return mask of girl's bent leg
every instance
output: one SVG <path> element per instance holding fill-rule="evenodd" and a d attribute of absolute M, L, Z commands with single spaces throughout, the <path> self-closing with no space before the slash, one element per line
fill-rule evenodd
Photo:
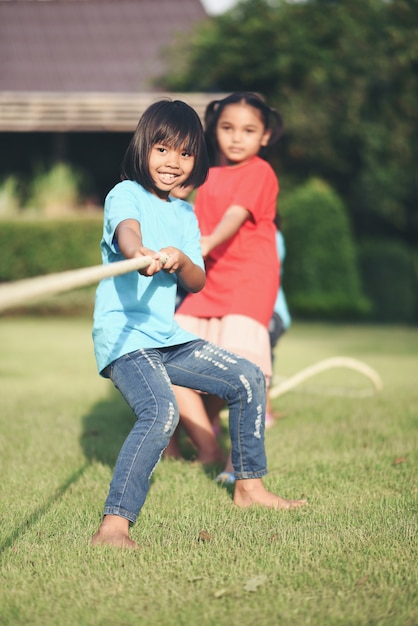
<path fill-rule="evenodd" d="M 232 448 L 232 461 L 237 479 L 250 478 L 260 478 L 267 473 L 264 443 L 265 377 L 259 368 L 245 359 L 203 340 L 197 340 L 177 347 L 167 358 L 166 364 L 167 372 L 173 384 L 203 391 L 226 400 L 229 408 L 229 425 Z"/>
<path fill-rule="evenodd" d="M 229 408 L 229 423 L 232 448 L 232 463 L 236 480 L 234 503 L 243 508 L 258 504 L 269 508 L 282 509 L 291 509 L 305 504 L 304 500 L 286 500 L 266 490 L 261 479 L 267 473 L 264 440 L 264 427 L 266 392 L 265 377 L 258 367 L 244 359 L 210 343 L 198 340 L 184 345 L 167 365 L 167 371 L 173 383 L 207 392 L 225 399 Z"/>
<path fill-rule="evenodd" d="M 133 523 L 144 503 L 148 492 L 151 476 L 178 423 L 178 413 L 173 391 L 158 350 L 138 350 L 115 361 L 111 366 L 111 379 L 135 414 L 137 419 L 119 453 L 104 510 L 105 517 L 120 516 Z"/>

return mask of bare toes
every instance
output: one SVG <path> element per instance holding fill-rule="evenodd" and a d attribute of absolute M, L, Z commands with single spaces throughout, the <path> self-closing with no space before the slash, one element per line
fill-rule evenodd
<path fill-rule="evenodd" d="M 288 510 L 292 510 L 308 504 L 306 500 L 289 500 L 278 497 L 277 505 L 273 508 Z"/>
<path fill-rule="evenodd" d="M 112 546 L 119 548 L 130 549 L 139 549 L 140 547 L 137 543 L 124 534 L 120 533 L 105 533 L 98 531 L 93 537 L 91 543 L 95 546 L 103 546 L 107 545 Z"/>

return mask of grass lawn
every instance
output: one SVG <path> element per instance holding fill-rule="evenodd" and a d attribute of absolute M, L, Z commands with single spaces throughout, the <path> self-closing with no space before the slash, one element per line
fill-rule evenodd
<path fill-rule="evenodd" d="M 368 625 L 415 626 L 418 622 L 417 599 L 417 502 L 418 328 L 294 324 L 276 350 L 275 372 L 286 378 L 323 358 L 343 355 L 362 360 L 375 369 L 383 379 L 383 391 L 377 395 L 362 395 L 372 387 L 364 377 L 346 369 L 327 372 L 274 401 L 275 408 L 285 414 L 265 436 L 270 469 L 265 485 L 285 497 L 307 497 L 310 506 L 290 513 L 255 509 L 243 511 L 233 507 L 230 491 L 212 481 L 218 468 L 202 468 L 188 461 L 162 460 L 153 476 L 150 494 L 131 536 L 143 546 L 136 552 L 90 547 L 90 539 L 98 526 L 117 453 L 133 419 L 122 399 L 96 372 L 90 336 L 91 322 L 86 318 L 3 317 L 0 321 L 0 626 L 118 626 L 143 625 L 180 626 Z"/>

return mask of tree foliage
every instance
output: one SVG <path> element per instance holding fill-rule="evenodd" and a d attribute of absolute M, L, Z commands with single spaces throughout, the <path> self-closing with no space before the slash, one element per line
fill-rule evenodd
<path fill-rule="evenodd" d="M 348 207 L 356 233 L 362 235 L 379 234 L 402 238 L 411 243 L 418 242 L 418 188 L 416 166 L 418 159 L 418 0 L 311 0 L 293 3 L 276 0 L 242 0 L 233 10 L 202 23 L 191 39 L 170 52 L 170 68 L 163 81 L 165 87 L 182 91 L 222 91 L 249 90 L 261 92 L 270 104 L 281 110 L 287 131 L 275 157 L 281 173 L 297 183 L 315 175 L 327 181 L 341 194 Z"/>

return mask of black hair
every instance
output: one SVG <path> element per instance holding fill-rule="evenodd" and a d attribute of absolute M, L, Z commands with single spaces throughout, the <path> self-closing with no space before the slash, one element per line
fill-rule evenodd
<path fill-rule="evenodd" d="M 282 118 L 279 112 L 275 109 L 268 106 L 258 94 L 250 92 L 235 92 L 221 100 L 215 100 L 209 103 L 206 109 L 205 116 L 205 135 L 211 164 L 217 164 L 219 160 L 219 149 L 216 138 L 216 129 L 219 118 L 224 108 L 231 104 L 244 103 L 254 108 L 259 111 L 266 131 L 270 129 L 271 133 L 267 146 L 260 148 L 259 157 L 265 158 L 268 149 L 278 141 L 282 135 L 284 128 Z"/>
<path fill-rule="evenodd" d="M 121 180 L 134 180 L 150 191 L 156 188 L 149 171 L 149 157 L 152 147 L 157 144 L 162 144 L 175 149 L 182 148 L 194 156 L 194 167 L 188 179 L 184 182 L 184 186 L 190 185 L 195 188 L 203 184 L 207 177 L 209 165 L 203 128 L 199 117 L 192 107 L 181 101 L 177 100 L 164 99 L 154 103 L 148 107 L 142 115 L 126 151 L 121 168 Z"/>

